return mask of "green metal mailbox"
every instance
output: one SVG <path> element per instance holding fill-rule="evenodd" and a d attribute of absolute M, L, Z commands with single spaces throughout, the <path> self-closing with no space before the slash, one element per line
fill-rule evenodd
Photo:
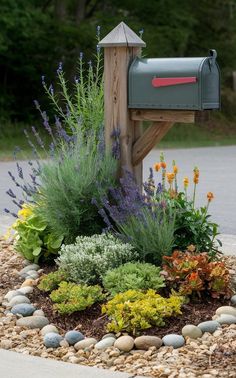
<path fill-rule="evenodd" d="M 217 54 L 215 50 L 210 50 L 210 56 L 201 58 L 154 58 L 150 59 L 136 58 L 132 63 L 129 70 L 129 108 L 156 109 L 194 110 L 215 109 L 220 109 L 220 72 L 219 67 L 216 61 Z"/>

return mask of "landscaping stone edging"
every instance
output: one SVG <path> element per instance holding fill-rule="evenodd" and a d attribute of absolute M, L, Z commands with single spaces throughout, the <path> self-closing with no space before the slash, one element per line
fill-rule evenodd
<path fill-rule="evenodd" d="M 182 335 L 174 334 L 167 334 L 162 339 L 157 336 L 151 336 L 145 335 L 134 338 L 127 335 L 122 335 L 117 338 L 112 334 L 104 335 L 100 341 L 93 338 L 87 338 L 80 332 L 73 330 L 68 330 L 64 336 L 59 335 L 59 330 L 53 324 L 49 324 L 48 320 L 41 309 L 36 309 L 30 302 L 27 295 L 31 293 L 36 282 L 33 277 L 37 280 L 43 271 L 37 264 L 32 264 L 26 260 L 24 260 L 25 267 L 18 272 L 19 276 L 25 279 L 20 288 L 16 290 L 10 290 L 4 297 L 2 305 L 6 307 L 6 314 L 10 313 L 18 317 L 16 324 L 17 326 L 31 328 L 29 329 L 39 328 L 43 336 L 44 344 L 47 348 L 57 348 L 61 346 L 73 346 L 77 350 L 92 348 L 99 350 L 105 350 L 113 346 L 121 352 L 130 352 L 134 347 L 139 350 L 147 350 L 151 347 L 158 349 L 162 346 L 171 346 L 175 349 L 185 345 L 186 338 L 194 339 L 201 338 L 205 332 L 213 333 L 224 324 L 236 324 L 236 307 L 232 307 L 236 304 L 236 295 L 232 296 L 231 301 L 233 306 L 222 306 L 217 309 L 213 320 L 202 322 L 197 326 L 190 324 L 186 324 L 182 329 Z"/>

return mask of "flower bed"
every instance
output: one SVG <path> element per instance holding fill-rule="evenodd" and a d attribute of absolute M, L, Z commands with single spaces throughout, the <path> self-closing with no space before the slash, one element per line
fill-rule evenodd
<path fill-rule="evenodd" d="M 64 361 L 101 366 L 154 376 L 167 376 L 171 371 L 156 365 L 155 359 L 165 355 L 163 363 L 178 362 L 176 350 L 180 348 L 191 355 L 191 346 L 205 351 L 217 337 L 223 335 L 230 340 L 236 326 L 235 289 L 230 264 L 219 252 L 218 225 L 211 221 L 208 209 L 215 195 L 211 192 L 206 193 L 206 204 L 198 209 L 195 205 L 200 173 L 199 167 L 193 167 L 193 197 L 187 193 L 191 178 L 185 177 L 181 186 L 177 179 L 179 169 L 175 161 L 168 167 L 162 152 L 159 162 L 155 163 L 141 193 L 131 173 L 122 169 L 122 179 L 117 180 L 117 171 L 119 164 L 119 130 L 114 130 L 112 136 L 114 140 L 111 152 L 104 149 L 102 77 L 100 71 L 100 51 L 98 51 L 96 67 L 89 63 L 88 71 L 84 69 L 83 56 L 79 60 L 80 79 L 75 79 L 74 90 L 70 95 L 61 63 L 57 71 L 62 97 L 66 106 L 62 109 L 61 101 L 51 86 L 47 86 L 43 76 L 43 85 L 56 111 L 54 130 L 49 118 L 36 101 L 36 106 L 43 119 L 43 124 L 53 141 L 48 147 L 49 159 L 39 163 L 40 154 L 35 146 L 35 142 L 46 152 L 46 147 L 37 130 L 32 128 L 35 138 L 34 143 L 26 136 L 38 160 L 28 162 L 32 169 L 30 176 L 31 182 L 26 182 L 21 166 L 17 163 L 18 178 L 9 173 L 15 185 L 22 189 L 23 197 L 18 199 L 11 188 L 7 192 L 15 206 L 19 207 L 18 214 L 5 210 L 17 218 L 9 233 L 13 230 L 14 249 L 24 257 L 24 261 L 14 255 L 12 248 L 3 244 L 3 249 L 7 249 L 10 259 L 3 262 L 7 270 L 12 261 L 17 261 L 18 270 L 8 279 L 3 271 L 2 278 L 9 290 L 1 297 L 2 313 L 2 324 L 11 337 L 0 342 L 3 348 L 21 351 L 22 342 L 29 351 L 42 356 L 60 358 Z M 31 334 L 37 347 L 32 349 L 24 339 Z M 143 357 L 151 363 L 147 370 L 138 368 L 143 365 Z M 213 345 L 210 356 L 221 348 Z M 225 323 L 229 329 L 224 331 Z"/>
<path fill-rule="evenodd" d="M 63 345 L 55 349 L 45 347 L 39 329 L 29 329 L 16 325 L 16 316 L 10 313 L 5 314 L 6 309 L 0 305 L 0 322 L 1 326 L 0 335 L 0 347 L 38 356 L 91 366 L 96 366 L 114 370 L 125 371 L 130 373 L 152 377 L 196 377 L 200 376 L 207 378 L 211 376 L 234 377 L 236 372 L 235 359 L 235 346 L 236 324 L 223 326 L 212 334 L 204 333 L 202 338 L 194 339 L 186 338 L 186 346 L 179 349 L 164 346 L 159 349 L 152 347 L 147 351 L 143 350 L 134 350 L 129 353 L 125 353 L 114 347 L 110 347 L 105 350 L 90 349 L 77 351 L 73 346 Z M 5 294 L 11 289 L 18 289 L 23 282 L 18 273 L 24 266 L 22 258 L 15 254 L 12 247 L 1 240 L 0 255 L 1 266 L 0 271 L 0 294 L 2 301 Z M 66 330 L 74 328 L 75 324 L 69 323 L 75 318 L 65 317 L 59 317 L 54 314 L 52 319 L 50 315 L 50 307 L 44 308 L 46 316 L 56 324 L 61 336 Z M 204 305 L 205 313 L 203 314 L 201 304 L 197 305 L 188 305 L 194 313 L 195 320 L 192 313 L 186 310 L 180 320 L 181 326 L 187 323 L 198 323 L 198 316 L 207 314 L 207 304 Z M 96 336 L 90 333 L 93 316 L 97 319 L 98 311 L 94 313 L 87 311 L 88 316 L 84 317 L 85 313 L 81 316 L 81 323 L 75 320 L 79 330 L 84 329 L 85 336 Z M 236 257 L 225 257 L 224 259 L 231 270 L 232 279 L 236 277 Z M 37 297 L 38 290 L 36 288 L 33 293 L 28 295 L 32 303 L 37 304 L 36 308 L 40 308 L 41 299 Z M 180 333 L 180 324 L 170 322 L 170 328 L 165 328 L 167 333 L 172 332 Z M 164 329 L 160 329 L 155 335 L 164 336 Z M 224 304 L 213 299 L 214 304 Z M 95 328 L 100 330 L 101 323 Z M 34 298 L 39 301 L 34 303 Z M 45 307 L 45 302 L 41 300 Z M 214 311 L 209 307 L 210 311 Z"/>

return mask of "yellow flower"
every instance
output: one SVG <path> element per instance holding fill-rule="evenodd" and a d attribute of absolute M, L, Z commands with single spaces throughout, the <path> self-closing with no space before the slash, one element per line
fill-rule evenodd
<path fill-rule="evenodd" d="M 212 192 L 208 192 L 207 194 L 207 198 L 210 203 L 214 198 L 214 194 Z"/>
<path fill-rule="evenodd" d="M 161 167 L 161 163 L 155 163 L 154 166 L 155 171 L 158 172 L 159 171 Z"/>
<path fill-rule="evenodd" d="M 187 188 L 189 184 L 189 180 L 188 177 L 184 177 L 183 183 L 185 188 Z"/>
<path fill-rule="evenodd" d="M 29 217 L 33 213 L 32 208 L 31 206 L 27 204 L 23 204 L 22 209 L 18 211 L 18 217 L 20 217 L 24 220 Z"/>

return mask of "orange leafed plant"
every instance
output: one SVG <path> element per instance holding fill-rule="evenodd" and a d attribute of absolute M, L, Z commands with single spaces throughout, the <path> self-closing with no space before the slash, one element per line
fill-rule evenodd
<path fill-rule="evenodd" d="M 221 296 L 230 297 L 231 293 L 229 283 L 230 279 L 229 272 L 224 263 L 225 262 L 217 261 L 211 262 L 207 253 L 197 253 L 193 251 L 186 251 L 185 253 L 175 250 L 171 256 L 163 256 L 164 261 L 163 268 L 168 274 L 167 278 L 172 284 L 174 289 L 178 289 L 181 295 L 191 295 L 196 294 L 200 296 L 202 292 L 208 293 L 214 298 L 218 298 Z"/>

